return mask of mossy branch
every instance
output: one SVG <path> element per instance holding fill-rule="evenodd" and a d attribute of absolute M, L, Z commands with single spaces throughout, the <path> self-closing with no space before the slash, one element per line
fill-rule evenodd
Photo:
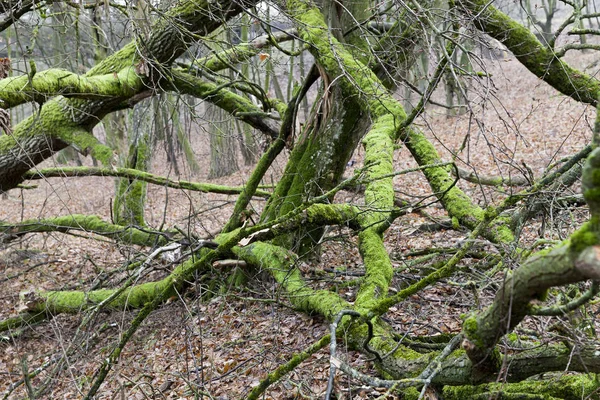
<path fill-rule="evenodd" d="M 460 224 L 470 229 L 475 229 L 484 218 L 484 210 L 473 203 L 472 199 L 454 184 L 455 179 L 451 176 L 449 167 L 442 165 L 442 161 L 436 149 L 420 130 L 413 127 L 408 127 L 400 132 L 399 136 L 419 165 L 431 165 L 440 164 L 438 168 L 427 168 L 423 172 L 433 192 L 450 216 L 457 219 Z M 504 221 L 497 221 L 487 227 L 480 235 L 495 243 L 511 243 L 514 239 L 514 234 Z"/>
<path fill-rule="evenodd" d="M 562 243 L 552 249 L 541 251 L 527 259 L 526 263 L 512 272 L 508 271 L 503 283 L 492 304 L 482 312 L 472 315 L 464 321 L 463 327 L 466 337 L 464 347 L 470 359 L 483 372 L 497 369 L 498 360 L 494 348 L 500 339 L 520 323 L 531 312 L 530 302 L 535 299 L 543 299 L 549 288 L 589 280 L 600 280 L 600 205 L 599 195 L 600 191 L 600 148 L 595 148 L 588 157 L 583 172 L 582 186 L 584 197 L 590 208 L 591 220 L 571 235 L 568 241 Z M 598 109 L 594 132 L 594 143 L 600 134 L 600 109 Z M 539 181 L 529 191 L 534 192 L 547 182 L 551 181 L 549 176 Z M 503 202 L 508 206 L 514 202 L 513 196 Z M 560 168 L 567 171 L 573 166 L 568 163 Z M 594 283 L 592 292 L 598 291 Z M 537 309 L 532 309 L 535 314 Z"/>
<path fill-rule="evenodd" d="M 134 179 L 162 186 L 180 189 L 209 193 L 214 193 L 232 195 L 243 193 L 245 187 L 231 187 L 222 185 L 184 181 L 174 181 L 170 179 L 152 174 L 147 172 L 129 168 L 108 168 L 86 167 L 62 167 L 58 168 L 49 168 L 29 171 L 22 176 L 26 179 L 43 179 L 55 177 L 66 178 L 64 177 L 107 176 Z M 269 198 L 270 192 L 262 190 L 256 190 L 254 196 Z"/>
<path fill-rule="evenodd" d="M 596 105 L 600 94 L 600 81 L 591 76 L 573 68 L 557 57 L 553 50 L 543 46 L 530 30 L 502 12 L 485 0 L 459 0 L 457 2 L 468 16 L 475 16 L 475 25 L 484 32 L 505 45 L 528 70 L 560 92 L 578 101 L 590 104 Z"/>
<path fill-rule="evenodd" d="M 291 372 L 302 362 L 329 344 L 330 339 L 330 335 L 324 335 L 320 340 L 314 343 L 304 350 L 293 355 L 288 362 L 280 366 L 272 372 L 267 375 L 257 386 L 253 388 L 246 398 L 246 400 L 256 400 L 271 385 L 279 381 L 282 377 Z"/>
<path fill-rule="evenodd" d="M 67 233 L 73 231 L 79 231 L 102 236 L 110 238 L 124 244 L 147 246 L 161 246 L 172 240 L 171 238 L 177 236 L 178 232 L 161 232 L 117 225 L 103 221 L 100 217 L 92 215 L 81 215 L 74 214 L 66 216 L 43 219 L 28 220 L 18 223 L 0 223 L 0 242 L 12 240 L 17 237 L 36 232 L 62 232 Z"/>
<path fill-rule="evenodd" d="M 105 75 L 83 76 L 61 69 L 51 69 L 39 72 L 32 76 L 24 75 L 0 80 L 0 107 L 7 109 L 28 102 L 34 101 L 40 104 L 44 103 L 49 97 L 60 95 L 67 97 L 77 97 L 83 99 L 102 99 L 108 97 L 130 97 L 143 88 L 142 81 L 137 75 L 133 67 L 127 67 L 117 73 L 113 73 Z"/>
<path fill-rule="evenodd" d="M 137 76 L 138 82 L 131 82 L 134 74 L 127 72 L 128 86 L 134 88 L 141 84 L 156 85 L 158 78 L 157 69 L 167 67 L 195 41 L 221 26 L 224 20 L 239 13 L 244 6 L 251 6 L 257 2 L 250 0 L 243 3 L 230 1 L 216 3 L 205 0 L 182 0 L 165 12 L 154 25 L 148 38 L 142 45 L 134 40 L 112 55 L 104 59 L 87 73 L 85 77 L 118 75 L 122 71 L 133 66 L 140 71 L 147 71 L 143 77 Z M 22 175 L 31 168 L 71 143 L 74 130 L 91 132 L 92 128 L 107 114 L 121 107 L 126 98 L 109 96 L 99 100 L 69 99 L 59 96 L 45 103 L 38 112 L 18 124 L 13 130 L 13 135 L 0 135 L 0 192 L 10 190 L 23 181 Z M 101 161 L 106 165 L 110 158 L 107 154 L 102 154 Z M 151 60 L 151 65 L 147 65 L 147 60 Z M 186 33 L 182 34 L 182 26 Z"/>
<path fill-rule="evenodd" d="M 532 300 L 544 298 L 547 290 L 552 287 L 565 285 L 591 279 L 596 280 L 600 279 L 600 247 L 588 247 L 574 255 L 570 246 L 563 245 L 549 252 L 543 251 L 529 259 L 525 264 L 507 275 L 492 304 L 485 310 L 464 320 L 463 328 L 468 340 L 465 344 L 466 351 L 473 363 L 483 368 L 494 360 L 490 356 L 493 348 L 504 335 L 516 327 L 530 312 L 529 304 Z"/>
<path fill-rule="evenodd" d="M 598 382 L 597 378 L 593 374 L 587 375 L 566 375 L 561 373 L 560 375 L 545 375 L 542 379 L 536 380 L 532 380 L 516 383 L 492 383 L 475 386 L 445 386 L 442 392 L 443 397 L 448 400 L 481 399 L 499 398 L 506 399 L 527 399 L 527 396 L 538 396 L 533 398 L 548 400 L 554 399 L 573 400 L 579 400 L 585 398 L 592 398 L 593 394 L 597 392 Z"/>
<path fill-rule="evenodd" d="M 180 93 L 187 94 L 200 98 L 212 103 L 226 111 L 236 118 L 248 124 L 273 138 L 277 137 L 279 130 L 279 125 L 273 121 L 269 120 L 269 115 L 259 108 L 246 98 L 202 79 L 186 73 L 181 70 L 173 70 L 171 73 L 171 80 L 170 85 Z"/>
<path fill-rule="evenodd" d="M 363 228 L 359 235 L 359 247 L 367 272 L 356 301 L 357 305 L 364 307 L 386 294 L 393 274 L 390 260 L 382 241 L 382 233 L 387 228 L 386 221 L 390 219 L 384 215 L 393 209 L 394 195 L 391 175 L 393 171 L 393 141 L 400 126 L 406 115 L 403 108 L 391 95 L 372 71 L 353 56 L 351 52 L 331 34 L 323 16 L 315 3 L 291 0 L 286 3 L 288 13 L 298 24 L 298 32 L 302 39 L 311 44 L 310 50 L 319 65 L 331 76 L 340 77 L 339 83 L 346 96 L 356 96 L 363 109 L 369 113 L 373 121 L 364 138 L 366 175 L 368 182 L 365 189 L 365 202 L 373 211 L 361 214 L 360 223 Z"/>
<path fill-rule="evenodd" d="M 212 55 L 195 60 L 192 65 L 205 71 L 216 72 L 228 68 L 233 65 L 243 62 L 258 54 L 262 50 L 267 47 L 271 46 L 273 42 L 282 43 L 295 39 L 297 34 L 296 29 L 292 29 L 283 31 L 270 35 L 261 35 L 246 43 L 242 43 L 229 49 L 216 53 Z"/>
<path fill-rule="evenodd" d="M 83 291 L 43 291 L 30 293 L 27 302 L 28 315 L 55 315 L 61 313 L 76 313 L 110 300 L 105 306 L 110 309 L 139 309 L 149 302 L 153 302 L 160 293 L 175 288 L 174 283 L 184 279 L 192 281 L 191 273 L 205 267 L 201 262 L 193 263 L 193 259 L 185 262 L 179 266 L 167 277 L 159 281 L 140 284 L 123 289 L 104 289 L 87 292 Z M 162 246 L 170 241 L 169 233 L 145 231 L 136 228 L 124 227 L 107 223 L 94 216 L 73 215 L 40 221 L 25 221 L 20 224 L 0 225 L 0 231 L 7 235 L 20 235 L 34 231 L 38 232 L 79 230 L 86 231 L 120 240 L 124 243 L 148 246 Z M 242 228 L 220 235 L 215 241 L 228 249 L 241 243 L 242 239 L 247 238 L 246 244 L 259 239 L 269 239 L 308 224 L 352 224 L 361 210 L 347 205 L 327 205 L 315 204 L 286 218 L 246 229 Z M 301 280 L 300 274 L 289 276 L 284 270 L 279 270 L 276 278 L 289 283 L 294 276 L 298 281 L 290 284 L 304 287 L 308 294 L 312 293 Z M 279 249 L 273 253 L 275 258 L 286 262 L 295 256 L 290 252 L 283 255 L 284 249 Z M 19 317 L 0 326 L 12 327 L 20 321 L 24 324 L 29 317 Z M 320 305 L 319 312 L 327 313 L 328 302 Z M 310 306 L 298 307 L 308 311 L 314 305 L 310 301 Z M 259 258 L 254 258 L 250 260 L 255 265 L 259 265 Z M 329 293 L 339 299 L 338 295 L 322 290 L 321 294 Z M 254 248 L 254 244 L 243 248 Z M 320 304 L 318 298 L 315 304 Z M 350 306 L 344 302 L 346 308 Z M 247 250 L 238 250 L 242 253 Z"/>
<path fill-rule="evenodd" d="M 593 281 L 589 289 L 581 296 L 565 304 L 561 304 L 547 307 L 531 307 L 528 315 L 547 316 L 562 316 L 584 305 L 594 298 L 600 291 L 600 283 L 597 281 Z"/>
<path fill-rule="evenodd" d="M 223 229 L 224 232 L 228 232 L 241 226 L 243 222 L 242 220 L 242 216 L 252 197 L 256 194 L 258 186 L 275 159 L 285 147 L 285 139 L 278 137 L 269 147 L 265 153 L 261 157 L 250 177 L 246 185 L 236 201 L 233 211 L 230 218 Z"/>
<path fill-rule="evenodd" d="M 458 176 L 462 179 L 472 183 L 480 185 L 496 187 L 505 186 L 525 186 L 529 184 L 529 182 L 526 178 L 517 176 L 509 177 L 495 176 L 485 175 L 479 174 L 474 171 L 469 171 L 465 169 L 461 168 L 457 168 Z"/>

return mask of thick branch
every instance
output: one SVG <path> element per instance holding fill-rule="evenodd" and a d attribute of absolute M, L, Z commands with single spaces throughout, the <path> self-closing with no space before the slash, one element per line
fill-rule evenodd
<path fill-rule="evenodd" d="M 61 95 L 68 97 L 75 97 L 92 100 L 98 100 L 110 97 L 130 97 L 139 91 L 144 87 L 133 67 L 127 67 L 116 73 L 104 75 L 83 76 L 61 69 L 50 69 L 37 73 L 32 77 L 25 75 L 0 80 L 0 108 L 10 108 L 28 102 L 34 101 L 38 103 L 43 103 L 50 97 Z"/>
<path fill-rule="evenodd" d="M 177 92 L 191 95 L 210 102 L 228 112 L 236 118 L 248 124 L 273 138 L 277 137 L 279 130 L 279 125 L 268 118 L 272 117 L 255 105 L 248 99 L 216 85 L 205 81 L 200 78 L 185 73 L 180 70 L 173 70 L 171 73 L 172 79 L 171 84 Z"/>
<path fill-rule="evenodd" d="M 481 313 L 470 317 L 464 322 L 464 329 L 470 343 L 465 343 L 465 348 L 470 359 L 476 364 L 493 362 L 493 357 L 490 358 L 490 352 L 503 335 L 509 332 L 523 320 L 530 310 L 529 304 L 533 299 L 542 299 L 549 288 L 578 282 L 589 279 L 600 280 L 600 247 L 596 246 L 586 248 L 581 253 L 573 254 L 572 246 L 563 246 L 548 253 L 543 253 L 534 257 L 512 273 L 509 272 L 492 305 Z"/>
<path fill-rule="evenodd" d="M 596 105 L 600 94 L 600 81 L 586 74 L 571 67 L 556 56 L 552 50 L 542 45 L 528 29 L 497 9 L 486 0 L 461 0 L 457 2 L 463 7 L 463 12 L 473 18 L 477 27 L 506 46 L 526 68 L 560 92 L 578 101 L 590 104 Z"/>
<path fill-rule="evenodd" d="M 118 108 L 128 96 L 117 96 L 99 100 L 88 100 L 56 98 L 43 105 L 41 111 L 25 120 L 13 129 L 13 135 L 0 136 L 0 192 L 13 188 L 22 182 L 24 173 L 55 152 L 64 148 L 71 143 L 75 132 L 88 132 L 108 113 Z M 242 3 L 232 1 L 228 2 L 212 2 L 205 0 L 184 0 L 164 14 L 154 28 L 148 40 L 143 43 L 132 42 L 111 56 L 105 59 L 87 73 L 85 77 L 113 74 L 133 65 L 140 71 L 144 71 L 147 76 L 136 83 L 128 81 L 130 87 L 138 87 L 139 83 L 154 86 L 159 79 L 158 69 L 167 66 L 183 53 L 192 42 L 209 33 L 221 25 L 225 19 L 237 14 L 242 10 Z M 104 154 L 99 158 L 107 167 L 111 160 L 111 155 Z M 247 5 L 253 5 L 252 0 L 248 0 Z"/>
<path fill-rule="evenodd" d="M 298 258 L 292 253 L 280 247 L 260 242 L 244 247 L 237 247 L 232 250 L 242 259 L 262 270 L 270 272 L 281 286 L 294 306 L 306 312 L 322 314 L 330 321 L 342 310 L 351 306 L 340 298 L 337 294 L 331 292 L 311 289 L 303 279 L 299 270 L 294 266 Z M 510 365 L 505 378 L 509 382 L 519 382 L 530 377 L 544 372 L 565 370 L 587 372 L 600 371 L 600 361 L 595 355 L 596 351 L 593 347 L 578 349 L 577 357 L 573 357 L 572 350 L 561 344 L 541 347 L 507 356 L 506 365 Z M 375 331 L 370 342 L 371 350 L 385 356 L 380 364 L 386 372 L 396 379 L 411 378 L 420 374 L 430 363 L 435 354 L 419 355 L 394 341 L 389 326 L 378 322 L 374 326 Z M 441 385 L 463 385 L 493 382 L 497 379 L 497 371 L 488 375 L 477 375 L 476 369 L 463 351 L 456 351 L 444 360 L 431 383 Z M 364 348 L 364 341 L 368 334 L 365 324 L 351 324 L 346 336 L 352 347 L 371 356 Z"/>
<path fill-rule="evenodd" d="M 314 4 L 301 1 L 287 1 L 287 9 L 292 18 L 299 22 L 298 30 L 302 39 L 311 44 L 311 52 L 320 66 L 331 76 L 340 77 L 339 83 L 346 96 L 355 96 L 361 105 L 371 116 L 372 124 L 364 139 L 366 172 L 368 181 L 365 190 L 365 203 L 374 211 L 367 211 L 361 217 L 360 225 L 364 228 L 359 235 L 359 249 L 365 264 L 366 272 L 365 280 L 357 296 L 357 307 L 366 307 L 380 297 L 386 295 L 393 274 L 390 260 L 382 240 L 382 234 L 386 227 L 394 202 L 394 194 L 391 175 L 393 171 L 393 141 L 398 130 L 406 115 L 402 107 L 390 94 L 371 70 L 355 58 L 350 51 L 331 34 L 322 14 Z"/>
<path fill-rule="evenodd" d="M 145 246 L 165 245 L 175 233 L 152 231 L 112 224 L 104 221 L 97 216 L 89 215 L 73 215 L 36 220 L 28 220 L 18 223 L 13 224 L 5 223 L 0 223 L 0 243 L 27 234 L 37 232 L 59 232 L 82 231 L 110 238 L 126 244 Z"/>

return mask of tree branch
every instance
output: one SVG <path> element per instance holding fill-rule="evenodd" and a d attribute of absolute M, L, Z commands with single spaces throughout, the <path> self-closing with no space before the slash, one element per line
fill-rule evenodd
<path fill-rule="evenodd" d="M 134 179 L 158 185 L 179 189 L 189 190 L 207 193 L 215 193 L 233 195 L 240 194 L 245 190 L 244 187 L 233 187 L 208 183 L 204 183 L 184 181 L 174 181 L 165 177 L 154 175 L 147 172 L 129 168 L 70 167 L 60 167 L 58 168 L 51 168 L 29 171 L 22 175 L 24 179 L 36 180 L 57 177 L 77 177 L 96 176 L 103 177 L 107 176 Z M 254 196 L 265 197 L 270 197 L 270 192 L 262 190 L 256 190 Z"/>
<path fill-rule="evenodd" d="M 597 104 L 600 93 L 600 81 L 593 77 L 573 68 L 558 58 L 558 56 L 539 42 L 533 33 L 485 0 L 459 0 L 458 2 L 467 16 L 473 18 L 476 26 L 484 32 L 505 45 L 528 70 L 560 92 L 578 101 L 593 105 Z"/>

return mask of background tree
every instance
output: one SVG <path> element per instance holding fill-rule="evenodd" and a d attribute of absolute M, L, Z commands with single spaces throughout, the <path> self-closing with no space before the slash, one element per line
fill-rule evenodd
<path fill-rule="evenodd" d="M 405 398 L 500 398 L 563 399 L 598 398 L 597 294 L 599 290 L 600 194 L 600 118 L 596 110 L 600 86 L 594 75 L 596 55 L 590 52 L 588 70 L 578 70 L 567 61 L 575 51 L 598 49 L 594 14 L 580 2 L 548 3 L 542 43 L 527 26 L 502 11 L 503 5 L 476 0 L 388 3 L 293 0 L 277 2 L 182 0 L 178 2 L 92 3 L 2 3 L 3 29 L 14 29 L 14 36 L 30 44 L 12 53 L 13 76 L 0 80 L 3 132 L 0 141 L 0 191 L 22 199 L 20 217 L 13 213 L 0 224 L 0 238 L 6 247 L 3 286 L 13 291 L 0 324 L 7 346 L 20 347 L 38 329 L 67 320 L 76 325 L 61 342 L 61 351 L 30 356 L 16 349 L 4 398 L 23 394 L 31 398 L 57 395 L 99 399 L 103 391 L 125 395 L 214 397 L 225 377 L 235 373 L 238 394 L 257 399 L 267 390 L 280 399 L 284 392 L 317 397 L 394 396 Z M 234 186 L 177 177 L 177 146 L 189 161 L 205 166 L 218 145 L 205 136 L 187 142 L 207 125 L 195 126 L 206 108 L 204 102 L 231 121 L 219 136 L 228 137 L 228 167 L 250 156 L 232 151 L 244 124 L 261 133 L 265 146 L 257 162 Z M 258 313 L 237 317 L 248 304 L 270 304 L 284 339 L 272 345 L 276 356 L 240 359 L 204 353 L 213 329 L 234 318 L 233 341 L 244 341 L 244 353 L 255 336 L 268 344 L 273 332 L 262 330 Z M 549 128 L 528 159 L 520 158 L 519 148 L 532 142 L 526 127 L 551 99 L 531 100 L 535 106 L 511 108 L 500 100 L 501 88 L 516 97 L 526 75 L 559 100 L 542 117 L 572 118 L 565 104 L 576 104 L 579 118 L 570 120 L 569 133 Z M 65 234 L 81 236 L 104 249 L 93 254 L 81 243 L 71 253 L 85 253 L 76 268 L 57 269 L 53 259 L 25 266 L 37 253 L 21 249 L 29 238 L 51 240 Z M 49 215 L 25 216 L 27 180 L 39 180 L 60 197 L 62 207 Z M 52 36 L 80 60 L 95 64 L 85 71 L 59 68 L 39 40 Z M 78 28 L 75 42 L 47 34 L 48 10 L 73 12 Z M 100 166 L 52 167 L 55 153 L 69 147 L 97 161 Z M 161 358 L 185 354 L 185 362 L 169 372 L 148 346 L 181 335 L 184 347 L 166 346 Z M 58 189 L 77 180 L 87 178 L 85 214 Z M 155 375 L 131 377 L 119 363 L 153 364 Z M 520 75 L 508 76 L 491 56 L 517 59 Z M 288 378 L 309 363 L 322 369 L 315 380 Z M 59 272 L 51 281 L 32 279 L 29 274 L 41 268 Z M 143 324 L 166 309 L 168 329 Z M 462 129 L 441 139 L 436 126 L 454 122 Z M 28 117 L 8 119 L 9 109 L 21 109 Z M 239 32 L 241 40 L 223 40 L 223 32 Z M 177 220 L 170 215 L 174 204 L 186 212 Z M 120 179 L 115 192 L 102 176 Z M 130 124 L 117 114 L 132 108 Z M 489 128 L 489 109 L 501 123 Z M 329 345 L 329 357 L 310 359 Z M 45 248 L 58 254 L 65 249 L 55 243 Z M 245 32 L 238 25 L 246 20 L 253 27 Z M 285 355 L 282 344 L 297 341 Z M 136 338 L 146 339 L 133 355 Z M 435 235 L 445 238 L 442 246 L 435 245 Z M 220 317 L 211 319 L 217 303 Z M 70 385 L 58 384 L 68 374 Z M 421 245 L 410 244 L 416 234 Z"/>

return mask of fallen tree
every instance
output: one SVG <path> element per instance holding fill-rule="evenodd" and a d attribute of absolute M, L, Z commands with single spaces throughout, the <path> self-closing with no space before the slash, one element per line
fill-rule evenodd
<path fill-rule="evenodd" d="M 63 313 L 85 313 L 84 326 L 101 311 L 134 310 L 135 315 L 85 387 L 85 398 L 94 398 L 138 328 L 152 312 L 186 291 L 199 276 L 211 277 L 217 262 L 234 258 L 260 278 L 275 281 L 284 300 L 297 311 L 322 317 L 332 331 L 267 375 L 247 396 L 254 399 L 313 354 L 330 344 L 330 376 L 326 397 L 333 396 L 337 369 L 364 384 L 403 394 L 403 398 L 490 398 L 567 399 L 598 398 L 600 364 L 595 336 L 559 341 L 522 335 L 518 330 L 529 316 L 562 316 L 585 307 L 599 292 L 600 256 L 600 111 L 596 120 L 592 145 L 534 180 L 488 179 L 495 186 L 526 186 L 483 208 L 457 184 L 467 174 L 453 162 L 445 162 L 431 140 L 413 121 L 424 110 L 442 75 L 463 73 L 453 57 L 464 46 L 459 28 L 479 30 L 503 43 L 529 71 L 566 96 L 596 106 L 599 80 L 575 69 L 557 57 L 558 50 L 542 45 L 529 30 L 490 4 L 477 1 L 448 2 L 444 15 L 453 28 L 441 33 L 433 4 L 412 3 L 376 11 L 365 1 L 338 6 L 332 2 L 289 1 L 276 4 L 294 25 L 293 31 L 242 44 L 211 58 L 175 63 L 192 44 L 203 41 L 229 18 L 251 11 L 256 2 L 209 2 L 185 0 L 162 12 L 146 38 L 139 37 L 82 75 L 53 68 L 0 81 L 0 105 L 7 109 L 32 100 L 40 104 L 35 113 L 12 128 L 12 134 L 0 136 L 0 191 L 12 190 L 27 180 L 88 176 L 115 176 L 167 187 L 238 196 L 229 219 L 215 237 L 205 240 L 175 227 L 152 229 L 141 226 L 125 226 L 90 215 L 70 215 L 44 219 L 0 223 L 0 242 L 9 242 L 35 232 L 86 233 L 88 238 L 106 237 L 121 245 L 145 248 L 150 254 L 129 268 L 133 273 L 119 287 L 23 292 L 20 313 L 0 321 L 0 331 L 10 332 Z M 94 136 L 91 129 L 108 114 L 131 106 L 162 91 L 188 95 L 211 102 L 263 133 L 270 141 L 244 188 L 176 181 L 138 170 L 113 166 L 113 150 Z M 430 203 L 399 201 L 396 195 L 394 158 L 398 147 L 407 149 L 431 188 L 430 202 L 441 204 L 455 229 L 470 232 L 450 256 L 399 290 L 394 287 L 395 267 L 383 236 L 399 217 L 424 207 Z M 462 318 L 462 330 L 443 336 L 437 346 L 429 346 L 436 337 L 406 339 L 384 316 L 390 309 L 458 274 L 479 240 L 495 249 L 490 276 L 496 276 L 495 295 L 486 307 L 472 309 Z M 242 75 L 238 82 L 212 74 L 252 56 L 269 45 L 281 49 L 283 40 L 298 42 L 312 54 L 315 65 L 287 103 L 267 97 Z M 580 175 L 590 218 L 563 241 L 539 252 L 520 247 L 521 228 L 536 216 L 542 194 L 574 185 Z M 316 262 L 326 227 L 334 226 L 356 237 L 362 272 L 351 302 L 335 291 L 312 285 L 299 264 L 306 259 Z M 433 78 L 413 111 L 408 113 L 394 94 L 401 77 L 417 62 L 407 54 L 416 49 L 419 41 L 406 39 L 418 32 L 437 35 L 444 44 L 427 48 L 439 55 Z M 80 167 L 37 169 L 36 165 L 69 145 L 103 162 L 104 168 Z M 362 373 L 338 356 L 340 341 L 369 358 L 380 372 L 381 378 Z M 158 255 L 179 249 L 174 268 L 161 279 L 138 282 Z M 271 191 L 258 188 L 273 162 L 287 147 L 292 147 L 283 175 Z M 301 129 L 296 122 L 300 101 L 320 78 L 319 98 Z M 364 163 L 351 179 L 342 177 L 346 166 L 358 146 L 363 145 Z M 353 204 L 337 203 L 335 194 L 359 186 L 362 200 Z M 383 30 L 363 31 L 363 26 L 383 15 L 393 22 Z M 255 221 L 248 218 L 253 197 L 269 198 Z M 550 305 L 542 305 L 557 287 L 571 287 L 571 294 Z M 236 263 L 222 263 L 220 269 L 232 265 L 231 278 L 240 272 Z M 480 291 L 485 282 L 468 282 Z M 390 50 L 389 38 L 399 38 Z M 234 279 L 241 287 L 248 282 Z"/>

